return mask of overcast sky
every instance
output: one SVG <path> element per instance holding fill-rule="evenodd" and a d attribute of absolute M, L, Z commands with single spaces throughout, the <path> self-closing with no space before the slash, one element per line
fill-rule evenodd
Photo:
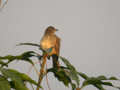
<path fill-rule="evenodd" d="M 62 39 L 61 42 L 61 50 L 60 54 L 68 59 L 75 66 L 78 71 L 84 72 L 90 76 L 106 75 L 107 76 L 116 76 L 120 78 L 120 69 L 119 71 L 120 65 L 120 0 L 9 0 L 8 4 L 6 5 L 4 9 L 0 11 L 0 55 L 12 54 L 15 55 L 19 54 L 27 50 L 36 50 L 36 48 L 30 47 L 25 46 L 17 47 L 15 45 L 22 42 L 30 42 L 39 43 L 45 29 L 50 25 L 51 25 L 59 29 L 59 32 L 55 33 Z M 52 74 L 50 74 L 49 77 L 49 83 L 52 90 L 70 90 L 70 88 L 66 88 L 63 84 L 59 82 L 55 79 L 54 78 Z M 15 62 L 10 65 L 11 68 L 15 68 L 22 72 L 27 72 L 30 65 L 26 63 L 20 62 Z M 93 86 L 89 86 L 83 89 L 84 90 L 97 90 Z M 31 76 L 35 79 L 37 79 L 35 73 L 36 72 L 31 72 L 30 76 Z M 46 83 L 46 80 L 44 79 L 43 85 L 45 88 L 45 90 L 48 90 Z M 107 90 L 117 90 L 112 88 L 107 87 L 106 86 Z M 113 83 L 118 84 L 118 81 Z"/>

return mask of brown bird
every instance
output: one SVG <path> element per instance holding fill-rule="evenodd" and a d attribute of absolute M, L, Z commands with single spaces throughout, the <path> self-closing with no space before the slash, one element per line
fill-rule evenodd
<path fill-rule="evenodd" d="M 55 32 L 58 31 L 58 30 L 51 26 L 49 26 L 45 31 L 44 35 L 41 40 L 40 43 L 41 48 L 45 51 L 47 52 L 48 56 L 52 56 L 53 62 L 53 67 L 55 67 L 59 68 L 60 65 L 59 64 L 58 60 L 60 49 L 60 38 L 57 36 L 56 36 Z"/>

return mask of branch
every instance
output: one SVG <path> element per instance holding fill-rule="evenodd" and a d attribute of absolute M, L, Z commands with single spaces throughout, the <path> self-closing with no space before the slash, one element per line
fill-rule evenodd
<path fill-rule="evenodd" d="M 0 1 L 0 7 L 2 2 L 1 1 L 1 0 Z"/>
<path fill-rule="evenodd" d="M 3 4 L 2 0 L 0 0 L 0 7 L 2 8 L 6 7 L 5 6 L 8 2 L 8 0 L 6 0 Z"/>
<path fill-rule="evenodd" d="M 44 70 L 47 58 L 47 54 L 44 54 L 43 57 L 43 61 L 41 66 L 39 78 L 38 82 L 38 86 L 37 86 L 36 90 L 39 90 L 40 85 L 42 81 L 44 74 Z"/>

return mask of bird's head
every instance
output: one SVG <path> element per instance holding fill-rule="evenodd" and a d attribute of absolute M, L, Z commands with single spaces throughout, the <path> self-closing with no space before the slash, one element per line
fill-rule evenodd
<path fill-rule="evenodd" d="M 59 31 L 57 29 L 52 26 L 50 26 L 46 29 L 45 34 L 53 34 L 57 31 Z"/>

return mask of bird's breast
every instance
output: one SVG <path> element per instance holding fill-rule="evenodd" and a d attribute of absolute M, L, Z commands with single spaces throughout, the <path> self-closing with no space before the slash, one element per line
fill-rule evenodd
<path fill-rule="evenodd" d="M 52 47 L 52 45 L 50 41 L 51 40 L 43 40 L 45 41 L 41 41 L 41 46 L 43 49 L 47 49 Z"/>
<path fill-rule="evenodd" d="M 44 49 L 48 49 L 52 47 L 54 47 L 55 42 L 54 44 L 55 41 L 54 38 L 47 36 L 48 37 L 43 37 L 43 38 L 40 43 L 41 47 Z"/>
<path fill-rule="evenodd" d="M 57 53 L 55 48 L 56 44 L 56 36 L 54 35 L 51 36 L 51 35 L 47 36 L 44 36 L 40 42 L 40 45 L 42 49 L 49 52 L 49 55 L 56 54 Z"/>

